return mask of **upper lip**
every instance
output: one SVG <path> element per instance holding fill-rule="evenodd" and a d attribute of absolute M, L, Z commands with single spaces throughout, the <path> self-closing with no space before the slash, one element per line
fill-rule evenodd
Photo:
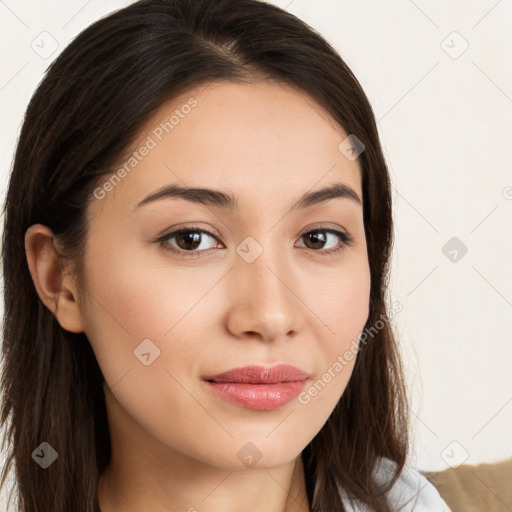
<path fill-rule="evenodd" d="M 248 366 L 235 368 L 222 373 L 211 376 L 204 377 L 204 380 L 212 381 L 220 383 L 227 382 L 249 383 L 256 384 L 272 384 L 284 382 L 299 381 L 304 380 L 308 378 L 308 374 L 296 367 L 285 364 L 281 364 L 269 367 L 267 366 Z"/>

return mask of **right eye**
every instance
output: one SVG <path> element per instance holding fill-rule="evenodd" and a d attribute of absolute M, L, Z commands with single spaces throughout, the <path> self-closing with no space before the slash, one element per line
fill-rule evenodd
<path fill-rule="evenodd" d="M 180 255 L 202 253 L 208 250 L 208 247 L 204 248 L 205 242 L 208 238 L 217 240 L 216 236 L 208 231 L 203 229 L 189 227 L 185 227 L 171 232 L 161 237 L 157 240 L 165 251 Z M 169 240 L 171 240 L 175 238 L 175 244 L 179 247 L 175 247 Z"/>

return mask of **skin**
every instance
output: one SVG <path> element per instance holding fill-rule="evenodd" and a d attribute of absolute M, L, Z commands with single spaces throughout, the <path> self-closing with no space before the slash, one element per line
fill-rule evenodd
<path fill-rule="evenodd" d="M 301 452 L 324 425 L 345 389 L 353 369 L 355 357 L 306 405 L 296 399 L 274 411 L 255 411 L 228 403 L 205 389 L 201 377 L 244 365 L 289 363 L 308 372 L 315 383 L 363 331 L 369 312 L 370 276 L 361 204 L 339 197 L 298 211 L 289 208 L 304 193 L 336 183 L 345 183 L 362 198 L 360 163 L 347 159 L 337 147 L 348 135 L 309 97 L 285 85 L 272 82 L 247 85 L 220 82 L 196 88 L 162 106 L 142 129 L 132 149 L 136 151 L 157 126 L 192 96 L 199 102 L 102 200 L 92 198 L 87 210 L 91 221 L 85 252 L 86 300 L 80 301 L 73 274 L 61 271 L 51 243 L 52 231 L 40 224 L 30 227 L 25 239 L 29 268 L 39 295 L 65 330 L 86 333 L 103 372 L 113 458 L 98 482 L 101 511 L 218 511 L 289 512 L 308 511 Z M 203 205 L 177 198 L 166 198 L 134 209 L 146 195 L 170 183 L 232 191 L 241 206 L 238 211 Z M 193 227 L 214 232 L 217 240 L 204 233 L 195 258 L 177 238 L 168 237 L 167 244 L 183 251 L 183 257 L 168 252 L 153 239 L 193 223 Z M 314 246 L 305 234 L 320 227 L 335 228 L 349 233 L 355 241 L 333 256 L 320 254 L 344 243 L 338 236 L 326 234 L 325 241 Z M 251 264 L 238 255 L 235 249 L 250 235 L 264 250 Z M 146 367 L 133 352 L 147 338 L 159 348 L 161 354 Z M 262 456 L 251 468 L 236 455 L 249 441 Z"/>

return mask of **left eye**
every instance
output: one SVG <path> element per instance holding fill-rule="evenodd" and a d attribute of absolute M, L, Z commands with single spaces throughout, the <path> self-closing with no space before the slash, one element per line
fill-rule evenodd
<path fill-rule="evenodd" d="M 215 248 L 215 243 L 211 246 L 204 247 L 205 237 L 215 241 L 219 242 L 216 236 L 212 233 L 203 229 L 183 228 L 165 235 L 157 240 L 165 250 L 178 255 L 200 256 L 200 253 L 205 252 L 210 248 Z M 332 254 L 343 250 L 353 242 L 353 238 L 348 233 L 337 230 L 324 228 L 320 228 L 306 232 L 300 236 L 300 239 L 307 239 L 307 244 L 301 246 L 320 254 Z M 323 246 L 328 243 L 329 238 L 335 243 L 326 249 Z M 337 237 L 341 241 L 337 243 L 334 241 Z M 170 243 L 174 239 L 177 246 Z"/>
<path fill-rule="evenodd" d="M 340 231 L 329 229 L 317 229 L 303 234 L 300 238 L 305 238 L 312 246 L 310 247 L 306 245 L 306 247 L 314 250 L 319 249 L 323 249 L 325 252 L 325 248 L 319 247 L 317 246 L 321 245 L 326 244 L 330 235 L 331 238 L 331 242 L 334 238 L 334 249 L 337 245 L 335 241 L 336 237 L 343 240 L 343 244 L 348 243 L 348 235 Z"/>

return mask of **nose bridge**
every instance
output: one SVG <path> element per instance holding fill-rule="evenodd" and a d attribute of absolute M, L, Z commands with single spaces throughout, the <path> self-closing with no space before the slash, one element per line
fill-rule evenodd
<path fill-rule="evenodd" d="M 286 270 L 282 269 L 283 258 L 280 263 L 275 255 L 278 251 L 266 249 L 253 263 L 239 264 L 244 267 L 243 270 L 250 285 L 248 290 L 252 295 L 264 297 L 271 302 L 281 298 L 284 294 L 284 286 L 283 281 L 286 282 Z"/>
<path fill-rule="evenodd" d="M 299 314 L 300 302 L 291 290 L 293 278 L 291 269 L 283 252 L 283 247 L 277 244 L 272 235 L 268 233 L 257 240 L 251 236 L 246 237 L 236 249 L 237 253 L 231 278 L 235 289 L 233 294 L 232 327 L 239 332 L 244 331 L 258 332 L 265 337 L 285 336 L 289 331 L 299 329 L 296 324 Z"/>
<path fill-rule="evenodd" d="M 269 296 L 269 298 L 278 298 L 289 293 L 283 281 L 287 282 L 287 276 L 290 272 L 290 268 L 287 264 L 286 258 L 283 252 L 284 248 L 274 238 L 271 232 L 264 234 L 259 234 L 257 239 L 250 235 L 245 238 L 239 245 L 236 250 L 238 258 L 235 264 L 236 273 L 245 281 L 252 292 Z"/>

